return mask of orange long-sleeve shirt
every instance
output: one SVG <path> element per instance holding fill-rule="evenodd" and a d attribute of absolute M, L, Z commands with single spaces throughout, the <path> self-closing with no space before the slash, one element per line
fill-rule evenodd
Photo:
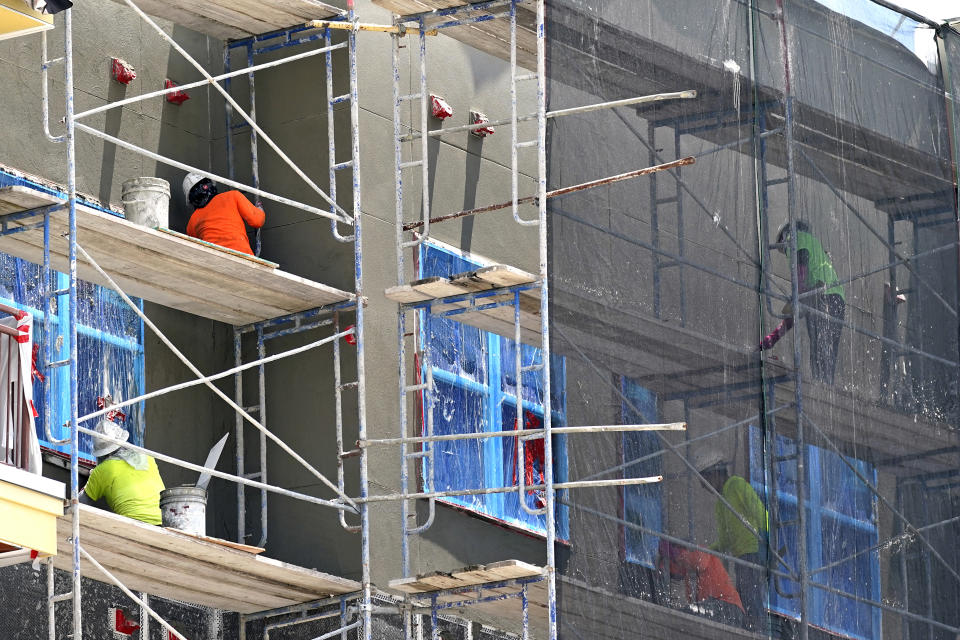
<path fill-rule="evenodd" d="M 253 205 L 240 191 L 232 190 L 217 195 L 204 207 L 195 210 L 188 223 L 186 231 L 188 235 L 244 253 L 253 254 L 248 240 L 245 223 L 254 228 L 261 228 L 265 220 L 265 212 Z"/>

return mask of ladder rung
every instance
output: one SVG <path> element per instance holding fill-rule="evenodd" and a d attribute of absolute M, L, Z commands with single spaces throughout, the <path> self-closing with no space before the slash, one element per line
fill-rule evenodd
<path fill-rule="evenodd" d="M 414 385 L 410 385 L 405 388 L 405 392 L 409 393 L 424 390 L 428 388 L 428 385 L 425 383 Z"/>
<path fill-rule="evenodd" d="M 670 204 L 675 203 L 679 201 L 679 197 L 675 196 L 669 197 L 655 200 L 656 205 L 666 204 Z"/>
<path fill-rule="evenodd" d="M 412 167 L 423 166 L 423 160 L 416 160 L 414 161 L 405 162 L 400 164 L 400 168 L 403 169 Z"/>
<path fill-rule="evenodd" d="M 784 178 L 768 180 L 764 183 L 768 186 L 773 186 L 786 183 L 790 181 L 790 178 Z"/>
<path fill-rule="evenodd" d="M 244 407 L 244 410 L 248 413 L 255 412 L 259 412 L 260 408 L 259 405 L 254 405 L 250 406 Z"/>
<path fill-rule="evenodd" d="M 345 95 L 336 96 L 330 101 L 330 105 L 335 105 L 352 100 L 350 94 L 343 94 Z"/>
<path fill-rule="evenodd" d="M 534 371 L 538 371 L 543 369 L 543 364 L 535 364 L 521 367 L 521 372 Z"/>
<path fill-rule="evenodd" d="M 353 160 L 343 162 L 333 165 L 332 170 L 337 171 L 352 167 L 353 165 Z"/>
<path fill-rule="evenodd" d="M 516 81 L 520 82 L 525 81 L 534 80 L 538 78 L 537 74 L 527 74 L 523 75 L 516 76 Z"/>
<path fill-rule="evenodd" d="M 673 267 L 680 267 L 683 263 L 676 261 L 668 261 L 659 264 L 657 268 L 663 269 Z"/>
<path fill-rule="evenodd" d="M 517 148 L 526 148 L 535 147 L 538 143 L 537 139 L 530 141 L 518 142 L 516 145 Z"/>
<path fill-rule="evenodd" d="M 244 476 L 243 477 L 247 479 L 256 479 L 261 477 L 262 473 L 258 471 L 259 472 L 255 472 L 244 474 Z"/>
<path fill-rule="evenodd" d="M 55 290 L 51 292 L 50 292 L 49 296 L 53 297 L 56 296 L 68 295 L 69 293 L 69 288 L 65 288 L 63 289 Z"/>
<path fill-rule="evenodd" d="M 418 93 L 414 94 L 409 94 L 400 96 L 399 99 L 401 102 L 414 100 L 422 98 L 422 94 Z"/>
<path fill-rule="evenodd" d="M 431 451 L 428 449 L 424 449 L 426 450 L 411 452 L 407 453 L 405 457 L 408 458 L 420 458 L 427 457 L 431 455 Z"/>
<path fill-rule="evenodd" d="M 58 361 L 47 364 L 49 368 L 57 368 L 68 365 L 71 361 L 69 358 L 64 360 Z"/>
<path fill-rule="evenodd" d="M 339 455 L 341 459 L 345 459 L 355 457 L 362 455 L 363 451 L 362 449 L 353 449 L 355 450 L 346 451 Z"/>
<path fill-rule="evenodd" d="M 48 597 L 48 601 L 56 603 L 57 602 L 61 602 L 72 598 L 74 592 L 70 591 L 65 593 L 56 595 L 54 596 Z"/>
<path fill-rule="evenodd" d="M 357 381 L 353 381 L 353 382 L 344 383 L 339 386 L 340 390 L 345 390 L 354 388 L 358 387 L 358 383 Z"/>

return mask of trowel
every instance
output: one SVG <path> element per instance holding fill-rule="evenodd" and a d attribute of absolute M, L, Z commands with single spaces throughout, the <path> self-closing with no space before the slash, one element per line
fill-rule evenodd
<path fill-rule="evenodd" d="M 209 469 L 215 468 L 221 455 L 230 433 L 227 433 L 211 448 L 203 466 Z M 210 472 L 202 472 L 195 486 L 200 489 L 206 489 L 211 477 Z"/>

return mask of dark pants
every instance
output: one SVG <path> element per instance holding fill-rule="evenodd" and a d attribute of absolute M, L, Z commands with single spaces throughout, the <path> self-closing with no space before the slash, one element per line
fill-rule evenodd
<path fill-rule="evenodd" d="M 736 564 L 736 584 L 745 612 L 743 620 L 745 629 L 765 633 L 767 625 L 766 603 L 767 585 L 766 571 L 762 568 L 765 564 L 765 558 L 760 552 L 740 556 L 741 560 L 759 565 L 761 567 L 749 567 L 742 564 Z"/>
<path fill-rule="evenodd" d="M 826 314 L 835 319 L 833 321 L 817 314 L 809 313 L 805 315 L 810 342 L 810 358 L 813 380 L 833 385 L 842 324 L 837 320 L 842 321 L 845 316 L 845 301 L 839 294 L 831 294 L 827 295 L 817 294 L 812 302 L 812 306 L 818 311 Z"/>

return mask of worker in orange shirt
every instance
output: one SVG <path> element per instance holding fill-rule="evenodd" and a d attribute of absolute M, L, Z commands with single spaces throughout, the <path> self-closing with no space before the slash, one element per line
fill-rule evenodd
<path fill-rule="evenodd" d="M 215 183 L 198 173 L 189 173 L 183 181 L 183 190 L 188 203 L 194 206 L 195 210 L 188 223 L 186 231 L 190 236 L 240 252 L 253 255 L 247 234 L 246 225 L 258 229 L 263 226 L 265 219 L 265 212 L 252 204 L 243 194 L 235 190 L 219 193 Z"/>
<path fill-rule="evenodd" d="M 686 579 L 687 599 L 699 607 L 703 615 L 712 618 L 718 622 L 734 626 L 743 626 L 744 618 L 744 609 L 738 592 L 719 558 L 713 555 L 697 550 L 684 548 L 665 540 L 660 540 L 658 569 L 664 573 L 669 572 L 670 578 Z"/>

